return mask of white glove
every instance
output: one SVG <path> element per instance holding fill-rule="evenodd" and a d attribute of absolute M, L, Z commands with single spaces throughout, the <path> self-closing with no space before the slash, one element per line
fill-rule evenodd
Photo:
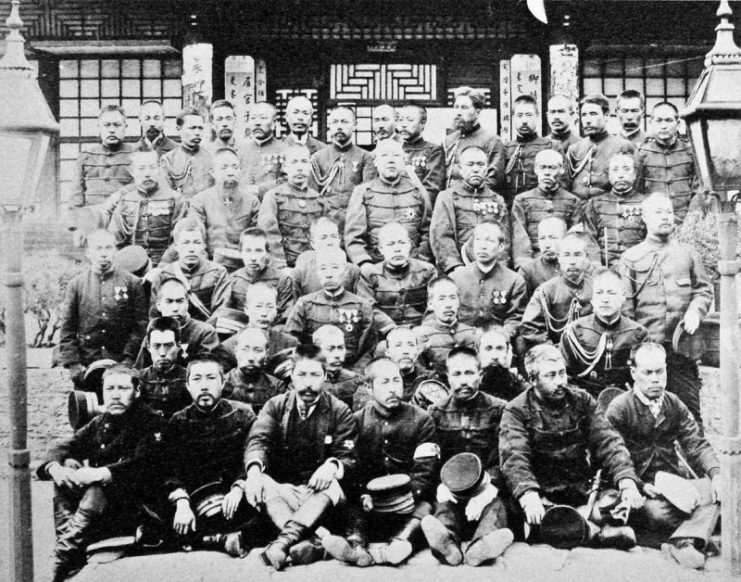
<path fill-rule="evenodd" d="M 445 485 L 441 483 L 438 486 L 436 494 L 436 499 L 438 503 L 442 503 L 446 502 L 457 503 L 457 499 L 452 493 Z"/>
<path fill-rule="evenodd" d="M 498 496 L 498 488 L 489 482 L 484 489 L 478 494 L 469 500 L 466 506 L 465 511 L 466 517 L 468 521 L 475 521 L 479 519 L 485 507 L 493 501 Z"/>

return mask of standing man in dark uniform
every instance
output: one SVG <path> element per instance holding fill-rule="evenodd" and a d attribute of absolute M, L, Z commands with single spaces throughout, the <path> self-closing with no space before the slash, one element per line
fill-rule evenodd
<path fill-rule="evenodd" d="M 209 109 L 210 123 L 214 139 L 205 145 L 212 155 L 216 154 L 219 150 L 225 149 L 238 150 L 239 144 L 234 133 L 236 125 L 236 115 L 232 103 L 226 100 L 217 100 L 212 103 Z"/>
<path fill-rule="evenodd" d="M 180 137 L 180 146 L 161 157 L 160 164 L 165 182 L 172 189 L 178 191 L 186 201 L 190 201 L 194 195 L 214 185 L 212 173 L 213 159 L 211 153 L 201 146 L 206 123 L 201 113 L 194 109 L 185 109 L 176 117 L 176 123 Z"/>
<path fill-rule="evenodd" d="M 538 247 L 540 251 L 537 255 L 529 259 L 522 259 L 517 271 L 525 281 L 529 300 L 538 286 L 559 275 L 560 271 L 558 260 L 558 242 L 567 232 L 566 224 L 563 219 L 555 217 L 549 217 L 541 220 L 538 225 L 537 232 Z"/>
<path fill-rule="evenodd" d="M 443 563 L 453 566 L 459 565 L 465 560 L 467 565 L 476 566 L 496 558 L 503 553 L 513 540 L 512 530 L 508 529 L 504 503 L 498 491 L 502 484 L 499 466 L 499 442 L 500 422 L 506 402 L 480 391 L 481 373 L 476 352 L 461 346 L 451 351 L 447 358 L 447 376 L 451 392 L 447 398 L 432 405 L 428 410 L 437 428 L 441 452 L 441 461 L 444 465 L 460 453 L 471 453 L 476 456 L 481 473 L 473 492 L 452 491 L 444 482 L 439 485 L 437 491 L 437 505 L 434 516 L 426 516 L 422 521 L 422 529 L 435 557 Z M 471 540 L 464 552 L 461 544 L 466 539 Z"/>
<path fill-rule="evenodd" d="M 637 489 L 637 477 L 628 452 L 620 435 L 610 424 L 587 392 L 567 386 L 566 365 L 556 347 L 545 344 L 534 347 L 525 357 L 525 368 L 532 387 L 507 404 L 501 419 L 499 446 L 502 473 L 508 488 L 522 509 L 522 519 L 532 527 L 540 525 L 548 507 L 557 504 L 579 507 L 586 504 L 590 488 L 590 481 L 597 469 L 603 469 L 607 481 L 617 488 L 624 503 L 633 508 L 640 508 L 644 500 Z M 627 549 L 635 545 L 635 534 L 630 527 L 601 526 L 589 520 L 589 540 L 599 546 Z"/>
<path fill-rule="evenodd" d="M 154 100 L 146 100 L 141 103 L 139 114 L 139 120 L 142 133 L 141 139 L 137 142 L 136 147 L 137 151 L 147 152 L 148 151 L 155 151 L 159 157 L 178 147 L 176 142 L 165 135 L 164 130 L 165 115 L 161 102 Z"/>
<path fill-rule="evenodd" d="M 608 175 L 608 164 L 613 155 L 617 153 L 634 154 L 635 146 L 624 137 L 610 135 L 606 128 L 610 108 L 608 100 L 602 95 L 590 95 L 582 98 L 580 111 L 584 138 L 570 147 L 566 156 L 567 169 L 570 185 L 566 188 L 585 203 L 590 198 L 610 190 Z"/>
<path fill-rule="evenodd" d="M 68 369 L 71 381 L 77 385 L 81 380 L 86 368 L 96 360 L 110 358 L 120 362 L 134 363 L 147 321 L 146 304 L 141 282 L 137 277 L 114 266 L 113 259 L 115 248 L 113 235 L 107 231 L 97 230 L 89 234 L 86 254 L 91 263 L 90 268 L 73 279 L 68 284 L 61 312 L 60 339 L 60 359 L 63 366 Z"/>
<path fill-rule="evenodd" d="M 275 187 L 280 178 L 284 152 L 287 146 L 275 137 L 274 130 L 276 115 L 276 107 L 268 102 L 260 102 L 252 106 L 250 112 L 250 120 L 251 134 L 238 143 L 238 153 L 240 158 L 242 173 L 240 180 L 245 187 L 261 201 L 265 192 Z"/>
<path fill-rule="evenodd" d="M 618 96 L 616 108 L 617 116 L 621 126 L 620 135 L 632 143 L 637 149 L 645 139 L 646 135 L 642 128 L 645 111 L 645 100 L 642 94 L 638 91 L 629 89 L 624 91 Z"/>
<path fill-rule="evenodd" d="M 349 258 L 364 271 L 368 269 L 364 265 L 381 261 L 383 257 L 378 248 L 378 233 L 381 226 L 390 222 L 399 222 L 407 228 L 412 246 L 412 256 L 428 262 L 432 260 L 429 231 L 432 208 L 427 193 L 406 176 L 404 170 L 404 154 L 401 144 L 393 140 L 388 139 L 378 142 L 374 152 L 375 162 L 379 176 L 370 182 L 359 185 L 354 189 L 348 205 L 345 226 L 345 244 Z"/>
<path fill-rule="evenodd" d="M 569 98 L 563 95 L 553 95 L 549 98 L 546 113 L 550 130 L 549 136 L 553 143 L 557 146 L 556 149 L 565 157 L 570 146 L 580 141 L 580 137 L 577 131 L 574 131 L 573 125 L 574 109 L 574 102 Z"/>
<path fill-rule="evenodd" d="M 483 128 L 478 121 L 485 104 L 485 95 L 481 92 L 470 87 L 459 87 L 455 92 L 454 110 L 455 116 L 453 121 L 455 129 L 445 137 L 444 146 L 446 170 L 446 179 L 445 188 L 450 188 L 454 181 L 461 178 L 460 169 L 460 155 L 467 146 L 475 145 L 481 148 L 487 154 L 487 167 L 485 185 L 496 192 L 500 190 L 505 184 L 504 146 L 499 136 Z"/>
<path fill-rule="evenodd" d="M 703 425 L 701 413 L 700 392 L 702 386 L 697 362 L 702 355 L 702 342 L 682 341 L 682 336 L 694 336 L 707 313 L 713 297 L 713 290 L 702 263 L 692 249 L 674 240 L 671 236 L 675 228 L 675 221 L 672 201 L 665 193 L 653 193 L 642 203 L 642 214 L 647 232 L 646 240 L 626 251 L 620 259 L 619 270 L 626 280 L 628 295 L 625 314 L 647 328 L 650 339 L 665 346 L 669 373 L 667 386 L 690 410 L 702 433 Z"/>
<path fill-rule="evenodd" d="M 429 414 L 414 406 L 402 401 L 403 384 L 399 367 L 387 357 L 381 357 L 371 362 L 366 371 L 372 385 L 373 401 L 354 414 L 358 427 L 358 436 L 356 448 L 359 464 L 350 501 L 350 517 L 347 538 L 329 535 L 323 541 L 323 546 L 333 557 L 357 566 L 376 564 L 398 565 L 407 559 L 419 544 L 420 520 L 431 513 L 439 461 L 439 450 L 434 422 Z M 393 511 L 374 503 L 373 495 L 366 488 L 374 479 L 390 475 L 409 477 L 408 489 L 402 489 L 406 503 L 403 508 Z M 368 552 L 368 543 L 373 537 L 386 543 Z"/>
<path fill-rule="evenodd" d="M 141 504 L 149 498 L 151 463 L 156 457 L 152 455 L 162 438 L 163 422 L 161 417 L 140 400 L 136 371 L 126 365 L 116 365 L 104 371 L 102 393 L 106 411 L 69 437 L 50 448 L 37 471 L 40 480 L 54 480 L 54 516 L 56 536 L 55 547 L 54 582 L 62 582 L 86 565 L 85 550 L 88 543 L 92 542 L 94 533 L 102 529 L 112 533 L 131 535 L 139 525 L 137 517 Z"/>
<path fill-rule="evenodd" d="M 396 109 L 392 106 L 388 104 L 381 104 L 373 109 L 372 115 L 371 126 L 374 142 L 379 142 L 388 139 L 399 141 L 399 137 L 397 133 L 397 125 L 398 115 Z"/>
<path fill-rule="evenodd" d="M 398 134 L 401 138 L 404 151 L 406 155 L 406 163 L 407 173 L 414 172 L 424 188 L 426 189 L 433 207 L 438 193 L 443 189 L 445 181 L 445 154 L 442 146 L 426 141 L 422 136 L 426 126 L 427 118 L 427 111 L 423 106 L 414 104 L 407 104 L 400 109 L 398 115 Z"/>
<path fill-rule="evenodd" d="M 355 113 L 349 107 L 339 106 L 329 112 L 328 127 L 332 142 L 311 157 L 312 171 L 312 180 L 308 185 L 326 198 L 330 207 L 329 217 L 338 224 L 340 234 L 344 233 L 345 217 L 351 195 L 355 187 L 376 177 L 377 173 L 371 154 L 354 144 L 352 140 L 356 125 Z"/>
<path fill-rule="evenodd" d="M 283 140 L 287 148 L 295 146 L 302 146 L 307 148 L 312 155 L 327 146 L 325 143 L 313 137 L 311 133 L 314 112 L 312 103 L 307 97 L 301 96 L 295 96 L 288 101 L 285 111 L 285 119 L 290 131 Z"/>
<path fill-rule="evenodd" d="M 459 155 L 459 172 L 461 179 L 455 182 L 447 189 L 441 192 L 433 212 L 430 227 L 430 244 L 438 266 L 443 273 L 451 274 L 453 270 L 471 263 L 474 259 L 472 248 L 472 233 L 477 224 L 484 222 L 492 222 L 498 224 L 509 239 L 510 225 L 509 214 L 504 198 L 486 186 L 487 158 L 486 152 L 480 147 L 473 145 L 464 148 Z"/>
<path fill-rule="evenodd" d="M 283 569 L 290 557 L 293 564 L 313 562 L 321 548 L 317 539 L 307 540 L 325 517 L 337 507 L 344 495 L 339 482 L 347 475 L 348 480 L 357 463 L 355 448 L 357 433 L 356 422 L 348 406 L 323 390 L 326 371 L 324 360 L 318 347 L 309 344 L 298 346 L 293 357 L 292 386 L 290 391 L 273 398 L 265 405 L 251 431 L 244 458 L 246 474 L 245 495 L 250 505 L 262 508 L 281 533 L 266 547 L 262 555 L 266 563 L 277 570 Z"/>
<path fill-rule="evenodd" d="M 691 200 L 700 187 L 699 178 L 696 171 L 696 165 L 692 148 L 688 140 L 678 135 L 679 115 L 676 106 L 668 102 L 662 102 L 654 106 L 651 117 L 652 134 L 643 140 L 636 153 L 636 190 L 648 195 L 654 192 L 663 192 L 668 194 L 672 200 L 676 220 L 683 221 L 689 209 Z"/>
<path fill-rule="evenodd" d="M 554 145 L 549 137 L 541 137 L 537 126 L 539 122 L 537 101 L 529 95 L 521 95 L 514 100 L 512 115 L 516 133 L 516 138 L 505 143 L 505 173 L 506 185 L 503 193 L 507 202 L 510 207 L 514 199 L 518 194 L 531 190 L 537 186 L 539 182 L 534 169 L 536 155 L 542 151 L 554 149 Z"/>
<path fill-rule="evenodd" d="M 313 343 L 320 348 L 326 363 L 326 379 L 324 385 L 324 390 L 342 401 L 352 410 L 357 410 L 363 407 L 367 401 L 368 392 L 366 379 L 357 373 L 345 368 L 345 363 L 347 352 L 343 330 L 333 324 L 325 324 L 318 328 L 311 336 Z"/>

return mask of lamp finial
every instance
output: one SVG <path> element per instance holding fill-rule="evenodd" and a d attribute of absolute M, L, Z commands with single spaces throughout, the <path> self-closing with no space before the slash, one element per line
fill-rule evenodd
<path fill-rule="evenodd" d="M 715 15 L 721 20 L 715 29 L 716 33 L 716 39 L 715 44 L 711 50 L 706 56 L 705 63 L 705 67 L 715 64 L 741 63 L 741 49 L 736 45 L 734 37 L 734 26 L 730 21 L 732 11 L 728 0 L 720 0 L 720 5 Z"/>
<path fill-rule="evenodd" d="M 33 77 L 34 72 L 32 67 L 25 56 L 24 49 L 25 40 L 20 33 L 23 26 L 19 11 L 20 0 L 11 0 L 11 11 L 6 21 L 9 32 L 5 40 L 5 54 L 0 61 L 0 71 L 16 75 L 23 76 Z"/>

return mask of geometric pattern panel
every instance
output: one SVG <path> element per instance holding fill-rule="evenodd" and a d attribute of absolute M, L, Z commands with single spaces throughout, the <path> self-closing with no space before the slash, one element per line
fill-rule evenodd
<path fill-rule="evenodd" d="M 330 99 L 360 101 L 437 101 L 437 64 L 401 64 L 369 63 L 367 64 L 331 64 L 330 77 Z"/>
<path fill-rule="evenodd" d="M 486 88 L 478 87 L 477 90 L 483 92 L 485 96 L 485 107 L 490 109 L 491 105 L 491 88 Z M 455 91 L 456 87 L 452 89 L 448 89 L 447 94 L 447 107 L 454 107 L 455 95 Z"/>
<path fill-rule="evenodd" d="M 314 136 L 318 136 L 318 90 L 312 89 L 290 88 L 292 89 L 279 89 L 275 90 L 273 102 L 277 110 L 277 117 L 275 129 L 276 136 L 280 138 L 289 133 L 289 128 L 285 119 L 286 106 L 291 98 L 298 96 L 302 96 L 307 98 L 311 101 L 313 108 L 312 124 L 309 132 Z"/>

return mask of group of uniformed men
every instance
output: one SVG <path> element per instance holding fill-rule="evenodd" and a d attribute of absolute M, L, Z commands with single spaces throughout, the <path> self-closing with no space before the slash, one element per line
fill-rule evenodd
<path fill-rule="evenodd" d="M 353 144 L 354 111 L 340 106 L 329 112 L 329 146 L 310 136 L 313 108 L 303 96 L 290 100 L 285 113 L 291 132 L 282 142 L 275 138 L 276 107 L 262 102 L 251 110 L 248 136 L 234 136 L 235 112 L 227 100 L 212 103 L 209 120 L 196 110 L 184 110 L 177 118 L 179 145 L 164 135 L 162 105 L 151 100 L 141 106 L 142 139 L 134 146 L 123 142 L 126 118 L 119 106 L 105 106 L 100 115 L 101 143 L 80 153 L 75 205 L 90 209 L 98 227 L 85 233 L 90 269 L 70 282 L 63 309 L 59 357 L 77 388 L 106 360 L 100 391 L 105 411 L 49 451 L 37 474 L 55 481 L 56 580 L 63 580 L 86 563 L 86 547 L 112 526 L 135 528 L 138 548 L 215 548 L 237 556 L 264 544 L 263 559 L 276 570 L 330 556 L 358 566 L 401 563 L 426 542 L 442 563 L 478 565 L 499 557 L 515 539 L 627 549 L 656 535 L 681 564 L 702 568 L 717 521 L 718 461 L 702 432 L 696 332 L 712 301 L 712 288 L 695 253 L 671 237 L 697 197 L 692 151 L 679 134 L 676 107 L 662 102 L 651 111 L 652 135 L 642 134 L 643 98 L 633 91 L 622 94 L 616 107 L 625 135 L 608 135 L 609 102 L 598 94 L 581 100 L 582 139 L 572 131 L 573 104 L 561 95 L 548 100 L 549 137 L 538 136 L 538 103 L 524 95 L 513 104 L 516 138 L 506 144 L 479 123 L 484 95 L 466 86 L 456 91 L 454 127 L 441 147 L 423 140 L 427 111 L 418 105 L 376 107 L 372 121 L 377 144 L 372 154 Z M 203 142 L 208 120 L 214 138 Z"/>

